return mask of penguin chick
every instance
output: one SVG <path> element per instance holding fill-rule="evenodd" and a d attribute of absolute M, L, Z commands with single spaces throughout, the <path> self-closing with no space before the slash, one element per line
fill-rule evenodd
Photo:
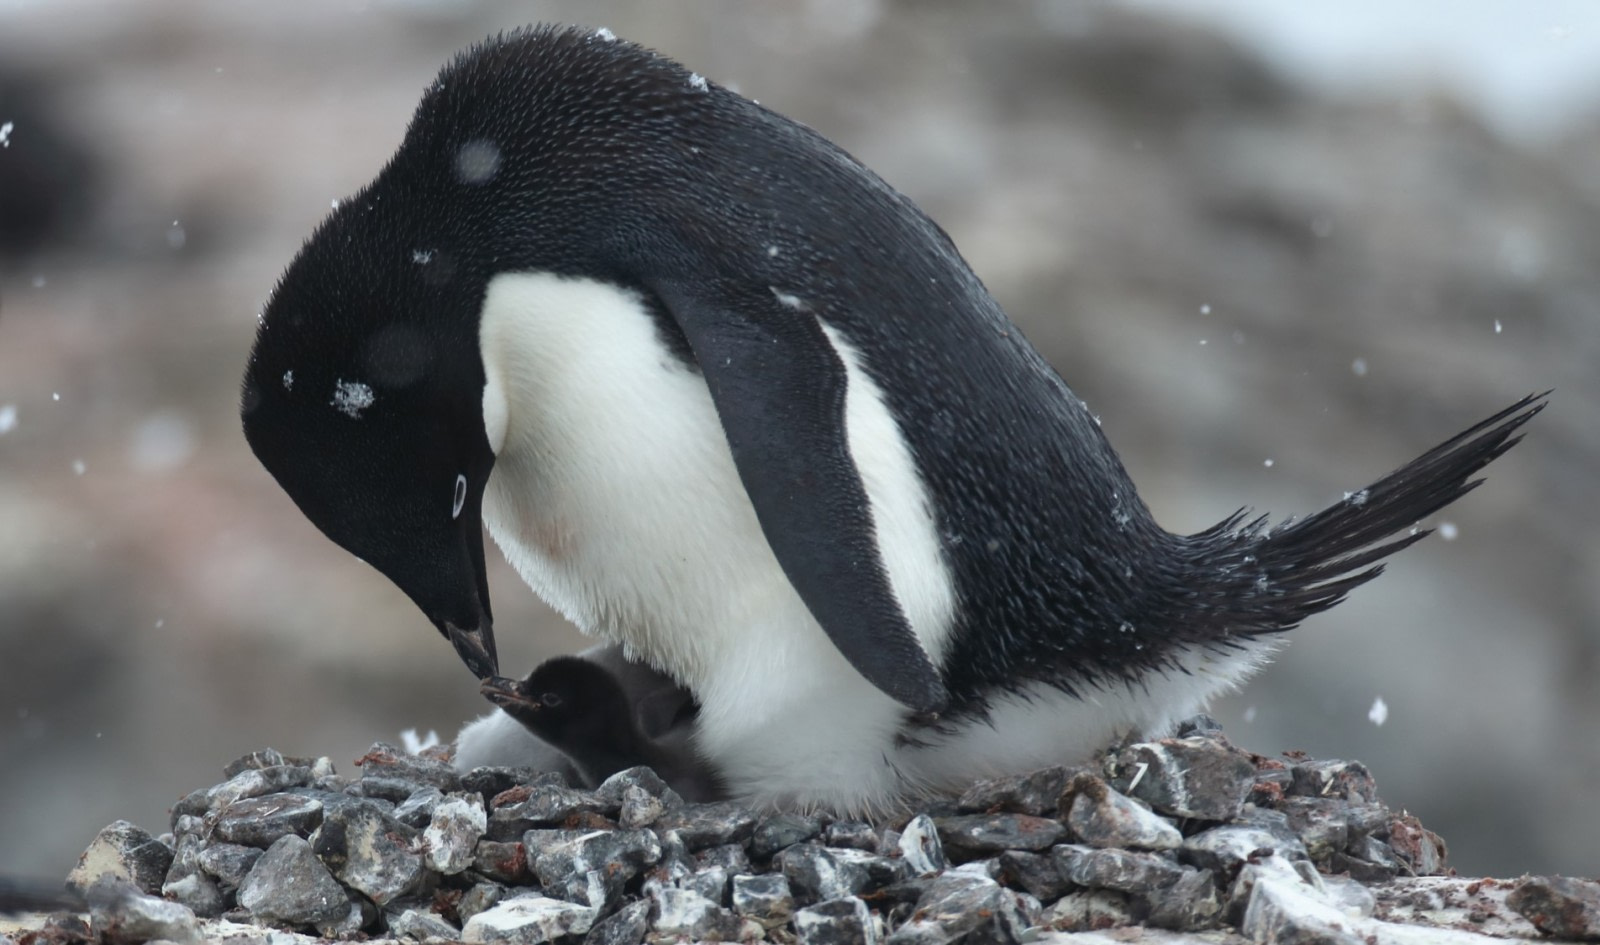
<path fill-rule="evenodd" d="M 698 708 L 686 696 L 675 705 L 660 704 L 635 707 L 614 674 L 599 665 L 573 655 L 547 660 L 521 681 L 494 676 L 480 684 L 483 695 L 524 727 L 566 754 L 591 788 L 618 771 L 641 765 L 650 767 L 678 793 L 691 802 L 715 800 L 725 795 L 716 777 L 694 754 L 686 736 Z M 659 730 L 648 733 L 643 726 L 653 718 Z"/>
<path fill-rule="evenodd" d="M 1084 757 L 1123 734 L 1160 734 L 1260 668 L 1285 630 L 1330 607 L 1382 571 L 1382 560 L 1425 536 L 1413 526 L 1479 485 L 1478 472 L 1516 443 L 1543 397 L 1521 400 L 1323 512 L 1274 526 L 1238 513 L 1195 535 L 1175 535 L 1157 524 L 1088 408 L 1022 335 L 941 229 L 907 198 L 819 134 L 611 33 L 540 27 L 497 37 L 459 56 L 425 93 L 397 152 L 368 187 L 338 205 L 292 261 L 264 310 L 243 385 L 242 420 L 251 449 L 313 524 L 405 591 L 479 678 L 498 675 L 482 535 L 486 529 L 527 584 L 580 629 L 668 676 L 699 702 L 694 745 L 736 796 L 757 804 L 829 808 L 853 816 L 901 808 L 914 796 Z"/>

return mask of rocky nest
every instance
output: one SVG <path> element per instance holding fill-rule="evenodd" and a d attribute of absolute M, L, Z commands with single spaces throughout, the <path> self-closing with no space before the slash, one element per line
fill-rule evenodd
<path fill-rule="evenodd" d="M 1511 881 L 1457 878 L 1446 867 L 1445 844 L 1411 815 L 1384 807 L 1361 763 L 1257 756 L 1233 746 L 1208 719 L 1197 719 L 1169 739 L 1123 746 L 1092 766 L 1063 766 L 975 784 L 959 798 L 930 803 L 915 815 L 878 825 L 817 815 L 763 812 L 737 803 L 686 804 L 648 768 L 625 770 L 591 791 L 529 769 L 482 768 L 458 775 L 442 752 L 413 755 L 381 743 L 356 762 L 358 777 L 340 776 L 331 762 L 260 751 L 228 765 L 224 783 L 196 791 L 173 807 L 171 831 L 156 838 L 127 821 L 111 824 L 92 841 L 67 883 L 88 902 L 88 911 L 35 918 L 0 939 L 22 945 L 100 940 L 118 943 L 212 941 L 290 945 L 323 939 L 624 944 L 686 940 L 858 943 L 1194 941 L 1465 942 L 1512 937 L 1600 938 L 1600 882 L 1544 877 Z"/>

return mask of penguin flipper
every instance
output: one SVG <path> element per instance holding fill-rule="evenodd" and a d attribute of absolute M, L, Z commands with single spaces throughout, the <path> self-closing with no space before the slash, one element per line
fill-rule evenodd
<path fill-rule="evenodd" d="M 837 649 L 866 680 L 897 701 L 921 713 L 941 712 L 949 700 L 941 675 L 918 640 L 894 594 L 878 550 L 869 499 L 849 448 L 845 423 L 847 368 L 814 314 L 765 293 L 734 299 L 700 283 L 668 282 L 651 286 L 683 331 L 706 380 L 737 469 L 767 541 L 789 581 Z"/>

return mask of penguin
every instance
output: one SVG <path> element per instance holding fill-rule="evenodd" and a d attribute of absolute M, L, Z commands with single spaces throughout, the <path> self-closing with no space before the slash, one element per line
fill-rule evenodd
<path fill-rule="evenodd" d="M 649 766 L 687 801 L 700 802 L 719 800 L 723 793 L 716 775 L 695 758 L 684 737 L 699 709 L 682 690 L 660 693 L 663 698 L 636 704 L 614 673 L 597 663 L 575 656 L 561 656 L 543 662 L 523 680 L 492 676 L 481 684 L 481 693 L 512 719 L 564 753 L 575 766 L 586 787 L 596 787 L 610 775 L 637 766 Z"/>
<path fill-rule="evenodd" d="M 1320 513 L 1274 525 L 1240 511 L 1193 535 L 1171 534 L 1156 522 L 1090 411 L 1007 317 L 945 233 L 907 198 L 819 134 L 610 32 L 539 26 L 495 37 L 455 58 L 425 92 L 397 151 L 372 182 L 330 213 L 295 256 L 265 306 L 243 383 L 242 424 L 254 454 L 315 526 L 405 591 L 480 679 L 499 675 L 481 535 L 485 528 L 528 586 L 580 629 L 672 678 L 699 702 L 692 743 L 732 796 L 751 803 L 873 817 L 986 778 L 1079 759 L 1122 736 L 1161 734 L 1261 668 L 1286 630 L 1335 605 L 1429 532 L 1416 524 L 1479 485 L 1478 472 L 1516 443 L 1546 396 L 1525 397 Z"/>

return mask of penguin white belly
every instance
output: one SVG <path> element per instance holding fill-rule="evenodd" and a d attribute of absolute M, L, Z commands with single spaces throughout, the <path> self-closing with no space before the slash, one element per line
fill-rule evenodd
<path fill-rule="evenodd" d="M 484 518 L 492 536 L 527 583 L 584 631 L 614 641 L 691 689 L 702 703 L 696 744 L 738 794 L 779 803 L 819 803 L 856 809 L 885 803 L 905 788 L 891 761 L 904 710 L 851 667 L 813 618 L 777 563 L 742 486 L 705 381 L 668 352 L 639 297 L 612 285 L 539 273 L 496 276 L 485 298 L 480 335 L 487 378 L 484 414 L 497 462 L 485 495 Z M 891 415 L 846 340 L 828 331 L 847 368 L 847 438 L 872 507 L 880 551 L 892 586 L 920 642 L 937 665 L 943 655 L 956 603 L 923 484 Z"/>

